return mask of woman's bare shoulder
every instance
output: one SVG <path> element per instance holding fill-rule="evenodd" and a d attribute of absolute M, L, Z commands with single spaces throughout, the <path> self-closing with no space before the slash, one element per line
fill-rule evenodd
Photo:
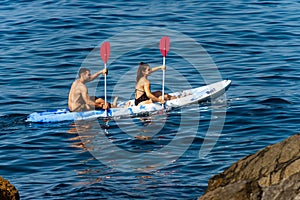
<path fill-rule="evenodd" d="M 149 83 L 149 80 L 147 78 L 143 77 L 140 79 L 140 82 L 146 84 L 144 83 Z"/>

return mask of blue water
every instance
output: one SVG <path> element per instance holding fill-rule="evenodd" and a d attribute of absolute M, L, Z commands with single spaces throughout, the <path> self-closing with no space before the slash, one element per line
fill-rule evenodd
<path fill-rule="evenodd" d="M 0 175 L 7 179 L 17 187 L 23 199 L 195 199 L 204 193 L 209 178 L 222 171 L 241 158 L 266 146 L 277 142 L 299 132 L 299 111 L 300 57 L 300 3 L 292 0 L 282 1 L 233 0 L 229 1 L 148 1 L 101 1 L 74 0 L 54 1 L 50 0 L 32 1 L 23 0 L 17 1 L 3 0 L 0 6 L 0 47 L 0 93 Z M 227 113 L 221 134 L 213 148 L 205 157 L 197 156 L 218 106 L 209 104 L 193 105 L 164 114 L 143 118 L 113 120 L 106 122 L 99 120 L 96 126 L 88 122 L 81 127 L 73 122 L 68 122 L 53 124 L 31 124 L 23 122 L 27 115 L 33 112 L 67 107 L 68 90 L 79 68 L 94 49 L 107 40 L 113 42 L 116 35 L 126 33 L 119 43 L 142 43 L 143 39 L 125 31 L 145 29 L 145 41 L 149 32 L 158 36 L 148 46 L 129 49 L 119 57 L 109 63 L 108 90 L 109 96 L 119 79 L 125 80 L 124 75 L 142 61 L 160 65 L 162 58 L 157 48 L 159 40 L 166 33 L 152 30 L 168 30 L 185 35 L 203 46 L 217 67 L 222 78 L 234 81 L 223 99 L 216 100 Z M 157 151 L 170 144 L 182 130 L 185 134 L 176 138 L 183 143 L 191 138 L 186 144 L 187 150 L 177 159 L 165 166 L 157 168 L 150 166 L 140 169 L 120 170 L 121 164 L 107 154 L 105 138 L 120 149 L 135 153 L 136 162 L 143 162 L 145 158 L 143 153 Z M 191 87 L 198 87 L 204 85 L 204 78 L 181 56 L 175 54 L 176 39 L 171 37 L 171 49 L 166 63 L 186 78 Z M 170 90 L 186 86 L 167 73 L 166 88 Z M 95 66 L 92 71 L 103 68 L 103 64 L 99 55 L 89 66 Z M 130 75 L 127 84 L 122 85 L 127 93 L 134 87 L 134 81 Z M 96 94 L 102 96 L 104 78 L 100 76 Z M 95 148 L 109 164 L 100 161 L 91 153 Z M 159 87 L 160 72 L 153 79 L 153 87 Z M 135 136 L 149 134 L 152 139 L 144 140 L 136 139 Z M 84 128 L 87 133 L 86 137 L 78 133 L 79 128 Z M 126 166 L 132 166 L 131 161 L 125 159 L 122 163 Z M 126 99 L 126 94 L 120 91 L 121 99 Z M 192 47 L 181 51 L 195 52 Z M 112 56 L 117 48 L 112 46 Z M 174 147 L 170 154 L 179 150 Z M 196 126 L 196 131 L 188 129 Z"/>

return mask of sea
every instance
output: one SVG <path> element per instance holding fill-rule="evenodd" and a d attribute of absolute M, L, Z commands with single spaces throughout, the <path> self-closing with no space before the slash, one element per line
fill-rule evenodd
<path fill-rule="evenodd" d="M 109 199 L 196 199 L 205 192 L 209 179 L 242 158 L 300 132 L 299 122 L 300 46 L 300 2 L 293 0 L 224 0 L 218 1 L 188 0 L 184 1 L 154 0 L 147 1 L 133 0 L 98 1 L 94 0 L 2 0 L 0 4 L 0 148 L 0 175 L 11 182 L 18 190 L 22 200 Z M 25 121 L 28 115 L 35 112 L 67 108 L 68 93 L 80 67 L 88 67 L 94 74 L 105 67 L 99 49 L 105 41 L 110 42 L 110 56 L 106 65 L 108 72 L 106 79 L 101 75 L 88 85 L 90 95 L 105 97 L 105 82 L 108 101 L 112 101 L 115 96 L 119 97 L 118 103 L 134 98 L 135 76 L 139 62 L 147 62 L 153 67 L 163 65 L 163 57 L 159 49 L 160 39 L 165 36 L 170 37 L 170 48 L 165 59 L 167 68 L 164 75 L 161 69 L 150 75 L 151 90 L 162 90 L 163 79 L 165 92 L 169 93 L 198 87 L 215 82 L 228 79 L 233 82 L 224 95 L 210 101 L 193 104 L 173 110 L 132 117 L 51 123 L 30 123 Z"/>

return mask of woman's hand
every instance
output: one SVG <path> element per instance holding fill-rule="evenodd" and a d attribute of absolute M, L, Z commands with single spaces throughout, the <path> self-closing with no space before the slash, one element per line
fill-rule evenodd
<path fill-rule="evenodd" d="M 107 104 L 103 104 L 102 107 L 102 109 L 106 110 L 109 109 L 109 105 Z"/>
<path fill-rule="evenodd" d="M 161 69 L 162 70 L 166 70 L 166 66 L 164 65 L 160 65 L 162 66 L 155 67 L 151 69 L 151 73 Z"/>

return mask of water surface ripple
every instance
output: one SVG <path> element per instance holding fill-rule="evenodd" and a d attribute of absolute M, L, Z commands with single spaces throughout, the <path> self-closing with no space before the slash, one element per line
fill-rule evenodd
<path fill-rule="evenodd" d="M 195 199 L 204 193 L 209 178 L 225 169 L 237 160 L 266 146 L 282 140 L 291 135 L 299 132 L 299 97 L 298 86 L 300 82 L 299 58 L 300 48 L 300 3 L 292 0 L 282 1 L 237 1 L 161 1 L 155 0 L 147 2 L 136 0 L 128 2 L 123 0 L 111 1 L 63 0 L 21 1 L 3 0 L 0 6 L 1 13 L 0 38 L 1 42 L 0 55 L 0 93 L 0 141 L 0 175 L 7 179 L 17 187 L 23 199 Z M 175 137 L 181 115 L 200 114 L 200 122 L 191 117 L 182 125 L 186 127 L 199 123 L 193 142 L 186 152 L 176 161 L 161 169 L 154 171 L 121 172 L 100 162 L 93 157 L 85 143 L 87 139 L 81 141 L 73 122 L 50 124 L 28 124 L 24 122 L 25 117 L 32 112 L 66 107 L 68 91 L 82 62 L 97 45 L 115 35 L 138 27 L 152 28 L 161 27 L 180 32 L 192 38 L 203 46 L 216 64 L 223 78 L 230 78 L 233 82 L 227 94 L 226 118 L 222 133 L 212 151 L 205 158 L 199 158 L 198 154 L 210 124 L 213 107 L 208 104 L 198 106 L 194 105 L 167 114 L 165 124 L 161 124 L 163 120 L 158 116 L 152 116 L 150 123 L 162 126 L 164 131 L 148 140 L 139 140 L 121 130 L 118 124 L 125 126 L 129 132 L 139 134 L 138 124 L 143 130 L 147 125 L 147 121 L 143 125 L 137 117 L 135 126 L 130 120 L 109 121 L 108 138 L 118 146 L 133 152 L 154 151 L 169 143 Z M 159 52 L 153 53 L 150 48 L 142 52 L 130 52 L 124 56 L 111 67 L 108 84 L 109 94 L 120 76 L 135 67 L 141 60 L 160 65 L 161 59 Z M 194 87 L 204 85 L 203 81 L 182 58 L 171 55 L 167 63 L 177 69 L 188 78 L 190 84 Z M 107 129 L 105 122 L 99 121 L 102 125 L 100 131 Z M 104 83 L 102 78 L 99 84 Z"/>

